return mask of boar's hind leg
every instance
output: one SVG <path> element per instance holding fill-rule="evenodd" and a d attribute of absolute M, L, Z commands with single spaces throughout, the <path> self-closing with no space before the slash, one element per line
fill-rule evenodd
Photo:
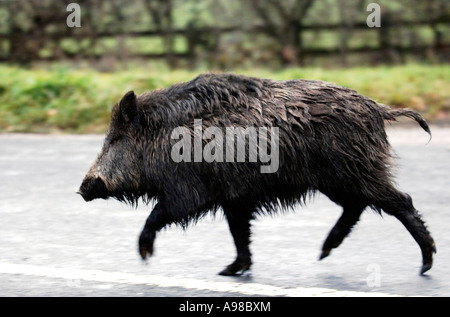
<path fill-rule="evenodd" d="M 423 274 L 430 269 L 431 269 L 433 260 L 433 252 L 436 253 L 435 244 L 431 235 L 427 229 L 418 212 L 413 206 L 411 197 L 408 194 L 399 192 L 394 190 L 394 193 L 386 197 L 391 197 L 387 200 L 383 200 L 378 206 L 382 208 L 386 212 L 396 217 L 406 228 L 413 237 L 420 247 L 421 249 L 423 259 L 423 263 L 420 274 Z"/>
<path fill-rule="evenodd" d="M 366 205 L 354 206 L 356 205 L 344 205 L 343 209 L 343 213 L 335 225 L 330 232 L 322 247 L 322 252 L 319 259 L 320 260 L 328 256 L 333 248 L 337 248 L 342 242 L 344 239 L 350 232 L 352 228 L 358 221 L 363 210 L 365 209 Z"/>
<path fill-rule="evenodd" d="M 243 273 L 249 269 L 251 265 L 251 254 L 249 249 L 250 239 L 250 220 L 253 218 L 252 211 L 246 208 L 235 206 L 236 207 L 227 206 L 223 206 L 224 212 L 229 225 L 230 230 L 233 237 L 237 252 L 237 256 L 234 262 L 233 262 L 218 274 L 221 275 L 238 275 Z"/>

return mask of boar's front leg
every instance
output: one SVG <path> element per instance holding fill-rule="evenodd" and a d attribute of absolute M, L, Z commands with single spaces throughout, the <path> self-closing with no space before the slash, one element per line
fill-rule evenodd
<path fill-rule="evenodd" d="M 233 237 L 237 252 L 237 256 L 234 262 L 233 262 L 218 274 L 221 275 L 236 275 L 241 274 L 250 269 L 251 263 L 251 254 L 249 249 L 251 229 L 250 228 L 250 220 L 253 218 L 252 213 L 253 209 L 242 206 L 231 206 L 225 205 L 223 207 L 225 215 L 229 225 L 229 228 Z"/>
<path fill-rule="evenodd" d="M 163 198 L 157 203 L 147 219 L 139 238 L 139 253 L 144 260 L 153 254 L 153 246 L 156 235 L 156 233 L 168 225 L 173 224 L 178 224 L 186 228 L 189 222 L 200 217 L 210 209 L 208 205 L 203 201 L 197 201 L 194 203 L 190 204 L 174 199 Z"/>
<path fill-rule="evenodd" d="M 150 257 L 153 253 L 153 246 L 155 237 L 157 232 L 168 224 L 172 223 L 168 213 L 165 209 L 163 202 L 158 202 L 147 219 L 144 227 L 140 235 L 139 240 L 139 253 L 144 261 L 149 255 Z"/>

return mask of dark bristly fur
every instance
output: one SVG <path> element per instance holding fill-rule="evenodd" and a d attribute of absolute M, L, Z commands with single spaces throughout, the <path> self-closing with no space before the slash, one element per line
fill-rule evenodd
<path fill-rule="evenodd" d="M 209 212 L 222 208 L 227 219 L 237 248 L 237 259 L 220 273 L 230 275 L 247 270 L 252 263 L 249 249 L 250 221 L 256 213 L 274 213 L 279 206 L 287 208 L 304 201 L 308 194 L 322 192 L 345 211 L 323 244 L 321 259 L 338 246 L 356 223 L 366 206 L 393 215 L 403 223 L 420 246 L 423 257 L 422 273 L 431 268 L 434 243 L 413 205 L 409 195 L 400 192 L 394 187 L 391 172 L 391 150 L 385 130 L 385 120 L 394 120 L 399 116 L 407 116 L 417 121 L 424 130 L 431 134 L 428 125 L 418 113 L 407 109 L 393 110 L 347 88 L 320 81 L 297 80 L 275 81 L 228 74 L 204 74 L 189 82 L 135 96 L 133 92 L 128 92 L 113 110 L 110 125 L 102 151 L 83 182 L 80 192 L 86 200 L 112 197 L 135 204 L 140 197 L 147 201 L 154 199 L 158 202 L 147 220 L 139 240 L 139 250 L 143 258 L 152 254 L 156 232 L 173 223 L 185 226 Z M 260 163 L 206 162 L 174 162 L 170 156 L 173 143 L 171 132 L 177 127 L 187 127 L 193 135 L 194 119 L 201 119 L 203 129 L 210 127 L 279 127 L 279 169 L 274 173 L 260 174 Z"/>

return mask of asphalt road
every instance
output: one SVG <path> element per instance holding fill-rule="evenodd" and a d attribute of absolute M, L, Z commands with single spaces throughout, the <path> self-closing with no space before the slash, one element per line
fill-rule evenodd
<path fill-rule="evenodd" d="M 424 276 L 419 276 L 421 261 L 420 249 L 404 227 L 393 217 L 386 215 L 382 217 L 370 211 L 364 213 L 360 222 L 342 245 L 323 261 L 317 261 L 321 246 L 329 231 L 341 214 L 341 209 L 322 196 L 317 196 L 305 207 L 298 206 L 295 212 L 260 218 L 253 225 L 252 251 L 254 264 L 250 272 L 240 277 L 224 277 L 216 274 L 234 259 L 235 250 L 227 225 L 222 216 L 206 219 L 184 231 L 176 227 L 171 227 L 160 234 L 155 245 L 155 255 L 146 263 L 142 262 L 137 253 L 137 238 L 151 207 L 142 204 L 136 209 L 112 200 L 87 203 L 75 193 L 101 146 L 103 136 L 23 135 L 0 135 L 0 296 L 316 296 L 350 296 L 405 295 L 450 296 L 450 236 L 448 228 L 450 223 L 450 128 L 432 127 L 433 140 L 427 145 L 428 137 L 419 127 L 406 128 L 397 126 L 388 130 L 391 142 L 398 156 L 397 180 L 400 189 L 410 194 L 433 235 L 437 246 L 434 267 Z"/>

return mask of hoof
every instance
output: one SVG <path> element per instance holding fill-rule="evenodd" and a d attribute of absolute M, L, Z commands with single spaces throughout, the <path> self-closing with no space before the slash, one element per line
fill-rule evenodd
<path fill-rule="evenodd" d="M 421 275 L 425 275 L 423 274 L 432 268 L 432 263 L 426 263 L 428 264 L 424 264 L 421 269 L 420 274 Z"/>
<path fill-rule="evenodd" d="M 243 274 L 250 269 L 251 263 L 249 262 L 241 263 L 243 262 L 233 262 L 233 263 L 229 265 L 223 270 L 219 273 L 219 275 L 226 276 L 238 276 Z"/>
<path fill-rule="evenodd" d="M 432 258 L 432 253 L 437 253 L 436 247 L 434 242 L 433 242 L 429 249 L 431 252 L 429 251 L 427 256 L 424 257 L 424 259 L 422 267 L 420 273 L 420 275 L 425 275 L 423 274 L 432 268 L 433 261 Z"/>
<path fill-rule="evenodd" d="M 147 257 L 151 257 L 153 253 L 153 248 L 149 248 L 144 246 L 140 246 L 139 249 L 139 253 L 143 261 L 147 259 Z"/>
<path fill-rule="evenodd" d="M 147 258 L 152 256 L 154 250 L 153 249 L 155 234 L 153 233 L 142 233 L 139 239 L 139 253 L 142 259 L 142 260 L 146 260 Z"/>
<path fill-rule="evenodd" d="M 322 252 L 319 258 L 319 261 L 327 257 L 327 255 L 328 257 L 331 251 L 331 249 L 325 249 L 323 250 L 322 251 Z"/>

